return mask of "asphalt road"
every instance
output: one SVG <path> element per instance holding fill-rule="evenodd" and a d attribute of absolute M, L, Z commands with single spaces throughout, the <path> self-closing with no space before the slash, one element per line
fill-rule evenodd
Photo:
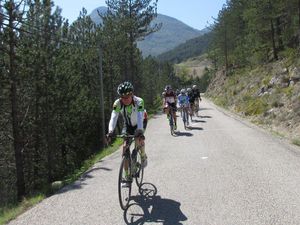
<path fill-rule="evenodd" d="M 31 225 L 85 225 L 159 224 L 172 225 L 184 224 L 199 225 L 239 225 L 243 224 L 256 225 L 286 225 L 291 224 L 296 225 L 300 224 L 300 149 L 292 146 L 260 129 L 225 113 L 206 100 L 200 103 L 201 109 L 200 113 L 202 117 L 197 118 L 188 131 L 184 130 L 180 116 L 178 120 L 178 135 L 174 137 L 170 135 L 167 121 L 165 115 L 157 115 L 149 122 L 146 134 L 146 148 L 148 155 L 148 166 L 145 171 L 145 177 L 143 189 L 153 190 L 154 197 L 140 195 L 135 184 L 132 192 L 133 196 L 130 207 L 125 211 L 121 210 L 118 200 L 117 189 L 117 178 L 121 155 L 119 151 L 105 158 L 90 170 L 78 181 L 45 200 L 10 223 L 10 225 L 22 224 Z"/>

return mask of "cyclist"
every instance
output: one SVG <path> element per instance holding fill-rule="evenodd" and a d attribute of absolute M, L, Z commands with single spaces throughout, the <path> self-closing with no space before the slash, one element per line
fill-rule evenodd
<path fill-rule="evenodd" d="M 187 94 L 189 98 L 190 108 L 190 114 L 191 120 L 193 123 L 192 119 L 194 106 L 195 98 L 194 100 L 194 95 L 192 89 L 193 88 L 187 88 Z"/>
<path fill-rule="evenodd" d="M 174 119 L 175 126 L 174 127 L 175 131 L 177 129 L 177 125 L 176 110 L 176 103 L 177 99 L 176 95 L 172 89 L 170 85 L 166 85 L 165 90 L 165 95 L 163 97 L 163 108 L 165 113 L 169 116 L 170 108 L 171 106 L 172 108 L 172 115 Z"/>
<path fill-rule="evenodd" d="M 189 98 L 187 94 L 186 96 L 186 91 L 187 90 L 183 89 L 180 91 L 180 95 L 178 97 L 178 101 L 179 105 L 183 112 L 185 111 L 187 116 L 186 118 L 183 117 L 185 123 L 185 119 L 188 126 L 189 124 L 189 120 L 188 116 L 189 110 Z"/>
<path fill-rule="evenodd" d="M 200 92 L 197 87 L 197 85 L 193 85 L 192 88 L 192 90 L 194 98 L 194 109 L 196 112 L 198 117 L 199 105 L 199 101 L 202 101 L 200 94 Z"/>
<path fill-rule="evenodd" d="M 108 137 L 108 142 L 110 142 L 112 136 L 117 123 L 118 117 L 121 112 L 124 120 L 124 124 L 122 134 L 129 134 L 135 136 L 135 146 L 140 149 L 141 153 L 142 166 L 145 167 L 147 166 L 147 156 L 145 152 L 145 144 L 144 139 L 145 141 L 144 131 L 146 124 L 145 118 L 147 114 L 144 108 L 144 102 L 142 98 L 138 97 L 133 94 L 134 89 L 132 84 L 126 80 L 125 82 L 120 84 L 117 89 L 117 92 L 120 97 L 114 102 L 110 120 L 109 125 L 107 137 Z M 125 140 L 123 147 L 123 154 L 125 154 L 127 144 L 129 140 Z M 125 172 L 128 172 L 128 164 L 125 164 Z"/>

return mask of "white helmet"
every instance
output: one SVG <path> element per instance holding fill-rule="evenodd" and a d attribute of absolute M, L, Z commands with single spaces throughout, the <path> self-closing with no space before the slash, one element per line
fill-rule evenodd
<path fill-rule="evenodd" d="M 186 90 L 185 89 L 181 89 L 180 93 L 183 94 L 187 93 L 186 92 Z"/>
<path fill-rule="evenodd" d="M 193 85 L 192 88 L 193 89 L 197 89 L 197 85 Z"/>

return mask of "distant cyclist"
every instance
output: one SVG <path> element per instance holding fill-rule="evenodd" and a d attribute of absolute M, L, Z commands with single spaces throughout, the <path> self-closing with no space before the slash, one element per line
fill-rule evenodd
<path fill-rule="evenodd" d="M 199 105 L 199 101 L 202 101 L 200 94 L 200 92 L 198 88 L 197 89 L 197 85 L 193 85 L 192 88 L 192 90 L 194 98 L 194 107 L 193 109 L 196 113 L 198 117 Z"/>
<path fill-rule="evenodd" d="M 193 88 L 187 88 L 187 94 L 189 98 L 190 108 L 190 112 L 191 122 L 192 120 L 193 112 L 194 102 L 195 100 L 194 95 L 192 89 Z"/>
<path fill-rule="evenodd" d="M 183 89 L 180 91 L 180 95 L 178 97 L 178 101 L 180 108 L 182 108 L 183 113 L 186 112 L 186 118 L 184 118 L 184 114 L 183 117 L 184 123 L 186 119 L 187 126 L 188 124 L 189 126 L 189 120 L 188 116 L 189 112 L 189 98 L 187 94 L 186 95 L 186 91 L 187 90 Z"/>
<path fill-rule="evenodd" d="M 175 131 L 177 129 L 177 125 L 176 110 L 176 104 L 177 98 L 175 93 L 172 89 L 170 85 L 167 85 L 165 88 L 165 95 L 163 97 L 163 105 L 164 111 L 168 116 L 170 112 L 170 108 L 172 108 L 172 115 L 174 119 L 175 126 L 174 127 Z"/>
<path fill-rule="evenodd" d="M 114 102 L 108 129 L 109 131 L 107 135 L 109 142 L 113 134 L 114 130 L 116 126 L 119 114 L 121 113 L 123 117 L 124 121 L 124 126 L 121 134 L 129 134 L 135 136 L 135 142 L 136 146 L 140 149 L 141 153 L 142 166 L 146 168 L 147 162 L 147 156 L 145 152 L 145 144 L 144 139 L 145 141 L 144 131 L 146 124 L 145 118 L 147 114 L 144 108 L 144 103 L 143 99 L 134 95 L 133 92 L 134 89 L 132 84 L 126 80 L 125 82 L 120 84 L 117 89 L 117 92 L 120 97 Z M 123 155 L 126 149 L 127 139 L 123 146 Z"/>

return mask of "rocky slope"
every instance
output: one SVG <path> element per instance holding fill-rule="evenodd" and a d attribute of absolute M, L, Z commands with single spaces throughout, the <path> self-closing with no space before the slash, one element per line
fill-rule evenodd
<path fill-rule="evenodd" d="M 295 144 L 300 145 L 300 60 L 295 60 L 292 64 L 288 58 L 283 60 L 268 64 L 252 69 L 234 69 L 231 73 L 226 75 L 224 71 L 218 71 L 215 77 L 209 87 L 206 95 L 214 100 L 218 104 L 231 110 L 247 118 L 253 122 L 266 128 L 281 136 L 287 137 Z"/>

